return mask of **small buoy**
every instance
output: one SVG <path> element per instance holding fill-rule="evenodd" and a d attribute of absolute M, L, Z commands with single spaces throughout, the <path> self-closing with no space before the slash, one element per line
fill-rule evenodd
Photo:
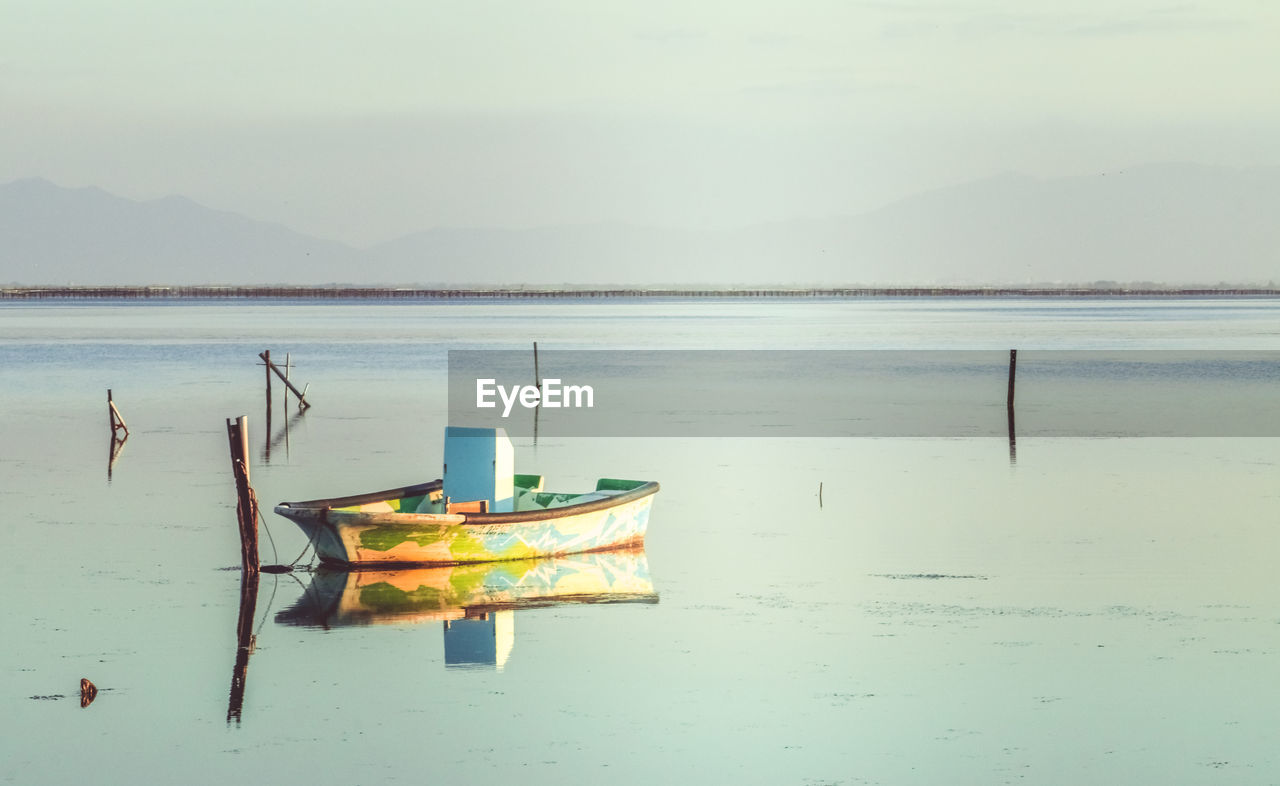
<path fill-rule="evenodd" d="M 86 708 L 93 702 L 96 697 L 98 690 L 94 684 L 86 678 L 82 678 L 80 684 L 80 702 L 81 708 Z"/>

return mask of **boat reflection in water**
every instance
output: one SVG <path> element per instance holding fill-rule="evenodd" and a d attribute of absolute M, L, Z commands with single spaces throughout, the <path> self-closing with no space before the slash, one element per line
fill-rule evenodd
<path fill-rule="evenodd" d="M 444 624 L 445 664 L 452 667 L 504 666 L 514 644 L 514 611 L 564 604 L 658 603 L 644 551 L 640 549 L 577 554 L 558 557 L 400 570 L 344 570 L 322 567 L 297 603 L 276 615 L 276 623 L 321 628 L 438 621 Z"/>

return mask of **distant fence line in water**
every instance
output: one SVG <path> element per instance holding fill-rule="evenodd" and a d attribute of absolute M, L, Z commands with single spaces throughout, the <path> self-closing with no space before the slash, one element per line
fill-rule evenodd
<path fill-rule="evenodd" d="M 269 286 L 108 286 L 12 287 L 0 288 L 0 300 L 47 299 L 382 299 L 405 300 L 470 299 L 619 298 L 772 298 L 943 297 L 1134 297 L 1280 296 L 1280 288 L 1207 288 L 981 287 L 867 287 L 845 288 L 744 288 L 722 289 L 668 288 L 605 288 L 583 289 L 529 288 L 420 288 Z"/>

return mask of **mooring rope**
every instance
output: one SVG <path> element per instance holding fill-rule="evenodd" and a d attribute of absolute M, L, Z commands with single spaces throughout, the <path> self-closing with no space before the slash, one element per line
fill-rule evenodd
<path fill-rule="evenodd" d="M 260 507 L 255 490 L 250 486 L 248 492 L 254 512 L 258 521 L 262 523 L 262 528 L 266 531 L 268 538 L 273 550 L 273 560 L 278 564 L 278 555 L 274 541 L 269 529 L 264 518 L 261 513 Z"/>
<path fill-rule="evenodd" d="M 273 559 L 279 565 L 278 553 L 265 518 L 262 514 L 255 491 L 251 487 L 249 492 L 258 519 L 267 535 L 273 550 Z M 298 565 L 309 549 L 313 549 L 316 535 L 319 531 L 313 531 L 304 547 L 294 560 L 284 566 L 292 569 Z M 307 564 L 309 568 L 314 561 L 314 552 L 312 558 Z"/>

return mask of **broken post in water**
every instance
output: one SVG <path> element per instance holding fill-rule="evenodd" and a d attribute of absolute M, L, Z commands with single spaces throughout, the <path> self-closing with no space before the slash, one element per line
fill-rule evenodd
<path fill-rule="evenodd" d="M 247 416 L 241 416 L 234 421 L 227 419 L 227 425 L 229 444 L 237 495 L 237 515 L 241 540 L 242 567 L 245 574 L 257 574 L 259 567 L 257 532 L 258 505 L 250 483 Z"/>
<path fill-rule="evenodd" d="M 305 396 L 306 390 L 299 391 L 291 382 L 285 373 L 281 372 L 275 364 L 270 361 L 269 350 L 259 353 L 260 360 L 262 359 L 267 369 L 268 379 L 273 371 L 284 383 L 288 391 L 292 392 L 298 399 L 299 408 L 304 409 L 309 408 L 310 404 L 306 401 Z"/>

